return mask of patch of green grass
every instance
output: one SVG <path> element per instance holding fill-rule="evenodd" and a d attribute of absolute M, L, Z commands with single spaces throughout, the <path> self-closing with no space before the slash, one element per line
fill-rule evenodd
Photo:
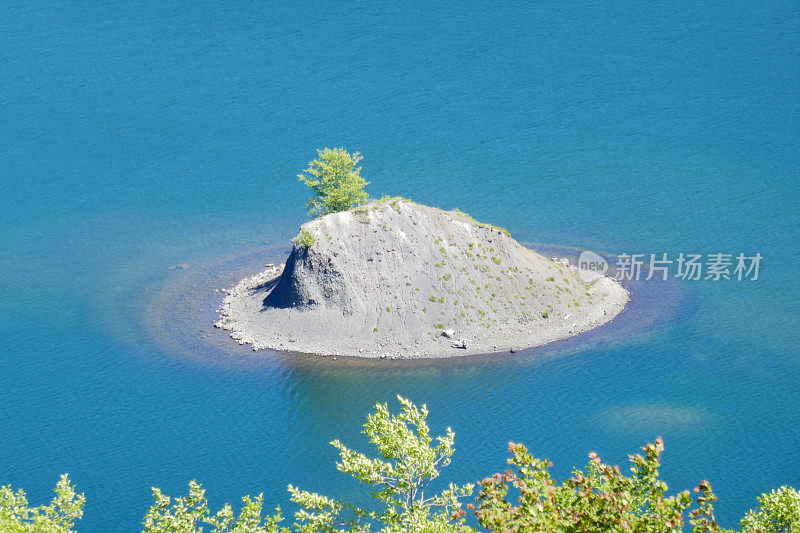
<path fill-rule="evenodd" d="M 291 241 L 304 247 L 309 248 L 315 243 L 316 239 L 313 233 L 307 230 L 301 230 L 300 234 Z"/>
<path fill-rule="evenodd" d="M 508 231 L 504 228 L 497 226 L 492 226 L 493 228 L 494 229 L 505 235 L 510 237 L 510 232 Z"/>

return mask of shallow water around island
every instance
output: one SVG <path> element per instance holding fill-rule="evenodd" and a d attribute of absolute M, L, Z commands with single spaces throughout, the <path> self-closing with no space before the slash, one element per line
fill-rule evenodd
<path fill-rule="evenodd" d="M 637 7 L 610 5 L 539 7 L 512 2 L 484 10 L 439 6 L 377 11 L 368 5 L 324 5 L 312 12 L 256 3 L 182 8 L 147 2 L 111 8 L 10 3 L 0 21 L 0 104 L 2 111 L 0 310 L 7 324 L 0 346 L 0 483 L 24 487 L 34 503 L 46 500 L 60 473 L 68 472 L 88 500 L 80 532 L 135 531 L 150 502 L 151 485 L 182 495 L 190 478 L 203 482 L 212 505 L 262 491 L 268 506 L 287 503 L 287 483 L 353 499 L 362 489 L 335 471 L 332 438 L 363 448 L 359 431 L 371 406 L 400 394 L 430 406 L 433 431 L 455 430 L 457 452 L 443 479 L 470 482 L 505 468 L 507 441 L 525 442 L 535 455 L 549 457 L 560 480 L 593 449 L 608 461 L 624 463 L 627 455 L 661 434 L 666 444 L 662 474 L 675 491 L 709 478 L 720 499 L 717 515 L 731 527 L 761 492 L 785 484 L 800 486 L 800 303 L 795 251 L 800 247 L 800 179 L 797 12 L 784 2 L 726 8 L 701 1 Z M 519 240 L 620 254 L 763 254 L 759 280 L 681 281 L 650 287 L 654 312 L 641 309 L 587 337 L 533 351 L 422 364 L 360 364 L 231 348 L 210 328 L 214 299 L 207 273 L 221 289 L 259 265 L 280 259 L 304 219 L 305 190 L 293 177 L 324 144 L 360 150 L 372 194 L 397 194 L 447 209 L 457 207 L 479 220 L 505 227 Z"/>

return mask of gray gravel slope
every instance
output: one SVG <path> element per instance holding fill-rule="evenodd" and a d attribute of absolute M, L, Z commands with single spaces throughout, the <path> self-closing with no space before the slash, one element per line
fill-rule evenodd
<path fill-rule="evenodd" d="M 331 214 L 304 224 L 301 229 L 314 235 L 314 244 L 308 247 L 296 243 L 284 267 L 269 269 L 240 283 L 225 296 L 217 326 L 230 331 L 232 338 L 255 349 L 268 348 L 326 355 L 415 358 L 487 353 L 536 346 L 586 331 L 607 322 L 623 310 L 630 296 L 616 280 L 605 277 L 588 284 L 581 281 L 575 268 L 544 257 L 520 245 L 499 228 L 479 223 L 460 211 L 447 212 L 401 199 L 388 199 L 350 211 Z M 442 335 L 452 329 L 452 339 Z"/>

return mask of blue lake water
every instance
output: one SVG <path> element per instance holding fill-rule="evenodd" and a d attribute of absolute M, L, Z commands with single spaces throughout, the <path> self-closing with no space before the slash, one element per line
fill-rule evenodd
<path fill-rule="evenodd" d="M 800 225 L 800 14 L 790 2 L 741 3 L 669 2 L 657 5 L 614 2 L 475 5 L 328 3 L 299 7 L 248 1 L 200 7 L 196 3 L 70 4 L 4 1 L 0 29 L 0 314 L 7 321 L 0 346 L 0 483 L 25 488 L 34 502 L 46 500 L 60 473 L 68 472 L 88 500 L 80 531 L 135 531 L 150 502 L 151 485 L 182 495 L 190 478 L 203 482 L 213 505 L 263 491 L 268 506 L 287 503 L 287 483 L 352 498 L 362 489 L 335 471 L 332 438 L 363 445 L 359 429 L 372 405 L 401 394 L 429 405 L 434 430 L 454 427 L 457 451 L 445 479 L 472 482 L 504 468 L 508 440 L 526 443 L 535 455 L 551 458 L 561 479 L 592 450 L 614 463 L 661 434 L 667 443 L 662 473 L 672 489 L 683 490 L 707 478 L 719 496 L 718 517 L 731 527 L 761 492 L 785 484 L 800 486 L 800 283 L 797 265 Z M 646 327 L 598 342 L 507 358 L 432 365 L 335 365 L 288 357 L 234 358 L 183 350 L 150 324 L 165 291 L 182 286 L 207 295 L 208 286 L 189 284 L 192 274 L 251 250 L 283 248 L 306 218 L 304 186 L 294 178 L 320 146 L 341 146 L 361 151 L 371 194 L 402 195 L 505 227 L 518 239 L 620 253 L 760 253 L 764 257 L 758 281 L 677 281 L 678 307 Z"/>

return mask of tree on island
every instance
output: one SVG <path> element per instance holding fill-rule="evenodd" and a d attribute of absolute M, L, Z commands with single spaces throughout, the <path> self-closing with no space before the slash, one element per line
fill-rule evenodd
<path fill-rule="evenodd" d="M 318 151 L 318 158 L 310 162 L 308 168 L 298 175 L 298 179 L 304 183 L 313 191 L 314 195 L 307 202 L 309 213 L 321 216 L 336 212 L 348 210 L 363 204 L 369 199 L 369 194 L 362 189 L 369 183 L 360 176 L 361 167 L 355 167 L 363 158 L 359 152 L 349 153 L 343 148 L 325 148 Z"/>

